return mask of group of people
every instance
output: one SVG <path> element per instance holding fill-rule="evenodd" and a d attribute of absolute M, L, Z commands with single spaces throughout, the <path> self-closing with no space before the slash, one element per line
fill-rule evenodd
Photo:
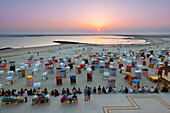
<path fill-rule="evenodd" d="M 0 92 L 0 96 L 3 96 L 3 99 L 9 99 L 18 98 L 19 99 L 18 95 L 19 96 L 24 96 L 25 100 L 25 104 L 27 101 L 27 97 L 33 95 L 34 95 L 34 99 L 37 99 L 35 98 L 39 99 L 41 96 L 41 98 L 45 97 L 46 98 L 50 98 L 50 94 L 49 96 L 48 91 L 46 87 L 42 92 L 41 88 L 39 88 L 36 90 L 37 89 L 32 90 L 32 89 L 29 90 L 25 89 L 25 91 L 22 87 L 20 91 L 19 91 L 15 89 L 12 89 L 12 91 L 8 89 L 8 90 L 5 91 L 3 88 Z"/>
<path fill-rule="evenodd" d="M 86 86 L 84 90 L 84 100 L 86 101 L 90 100 L 90 97 L 93 92 L 93 94 L 98 93 L 103 93 L 107 94 L 113 92 L 131 93 L 141 93 L 145 92 L 154 93 L 164 92 L 168 92 L 169 88 L 168 85 L 165 85 L 160 91 L 160 89 L 156 87 L 154 88 L 153 86 L 149 88 L 148 87 L 148 86 L 137 87 L 135 86 L 134 88 L 130 87 L 130 88 L 122 86 L 119 91 L 116 87 L 110 87 L 112 86 L 106 87 L 104 86 L 101 88 L 100 84 L 97 89 L 94 85 L 94 88 Z M 3 99 L 7 99 L 20 98 L 17 96 L 24 96 L 25 100 L 26 103 L 27 101 L 27 97 L 33 95 L 34 95 L 33 99 L 39 99 L 46 98 L 50 99 L 50 94 L 49 96 L 48 91 L 46 87 L 43 91 L 41 88 L 35 89 L 32 90 L 32 89 L 29 90 L 21 88 L 21 90 L 17 90 L 15 89 L 9 90 L 9 89 L 5 91 L 6 90 L 2 89 L 0 91 L 0 96 L 3 96 Z M 74 86 L 71 90 L 68 88 L 63 88 L 61 92 L 60 92 L 56 89 L 52 90 L 51 92 L 51 96 L 56 96 L 54 97 L 61 95 L 59 94 L 63 95 L 62 99 L 67 98 L 77 97 L 76 94 L 81 94 L 82 92 L 80 88 L 76 89 Z"/>

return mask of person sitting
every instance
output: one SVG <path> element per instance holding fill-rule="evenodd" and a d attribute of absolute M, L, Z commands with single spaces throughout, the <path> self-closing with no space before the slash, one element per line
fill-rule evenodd
<path fill-rule="evenodd" d="M 8 89 L 7 91 L 7 95 L 11 95 L 12 92 Z"/>
<path fill-rule="evenodd" d="M 112 88 L 110 84 L 109 89 L 109 93 L 111 93 L 112 92 Z"/>
<path fill-rule="evenodd" d="M 19 94 L 17 90 L 14 90 L 14 95 L 17 97 Z"/>
<path fill-rule="evenodd" d="M 159 89 L 156 87 L 154 92 L 157 93 L 159 93 Z"/>
<path fill-rule="evenodd" d="M 137 87 L 135 85 L 134 88 L 134 93 L 138 93 Z"/>
<path fill-rule="evenodd" d="M 33 98 L 34 99 L 38 99 L 37 92 L 36 92 Z"/>
<path fill-rule="evenodd" d="M 82 93 L 80 88 L 79 87 L 77 93 L 80 93 L 78 94 Z"/>
<path fill-rule="evenodd" d="M 96 93 L 96 87 L 94 85 L 93 92 L 94 93 Z"/>
<path fill-rule="evenodd" d="M 124 92 L 124 87 L 122 85 L 120 92 L 124 93 L 122 92 Z"/>
<path fill-rule="evenodd" d="M 72 90 L 73 94 L 76 94 L 77 92 L 77 90 L 74 86 Z"/>
<path fill-rule="evenodd" d="M 51 96 L 53 96 L 55 93 L 53 89 L 51 92 Z"/>
<path fill-rule="evenodd" d="M 3 100 L 7 99 L 7 94 L 5 93 L 2 98 Z"/>
<path fill-rule="evenodd" d="M 133 93 L 133 89 L 132 86 L 129 90 L 130 93 Z"/>
<path fill-rule="evenodd" d="M 154 90 L 153 85 L 150 89 L 150 92 L 153 93 L 154 93 L 155 89 Z"/>
<path fill-rule="evenodd" d="M 63 87 L 62 91 L 62 95 L 65 94 L 65 89 Z"/>
<path fill-rule="evenodd" d="M 142 88 L 140 86 L 138 89 L 139 94 L 140 93 L 142 92 Z"/>
<path fill-rule="evenodd" d="M 28 95 L 33 95 L 32 89 L 31 88 L 28 92 Z"/>
<path fill-rule="evenodd" d="M 168 92 L 168 85 L 165 85 L 161 91 L 162 92 Z"/>
<path fill-rule="evenodd" d="M 69 88 L 67 88 L 66 93 L 71 94 Z"/>
<path fill-rule="evenodd" d="M 109 91 L 108 87 L 106 87 L 105 92 L 107 95 L 109 92 Z"/>
<path fill-rule="evenodd" d="M 15 89 L 12 89 L 12 92 L 11 93 L 13 97 L 15 94 L 14 95 Z"/>
<path fill-rule="evenodd" d="M 114 85 L 113 90 L 113 92 L 116 93 L 117 91 L 117 89 Z"/>
<path fill-rule="evenodd" d="M 33 90 L 33 94 L 34 96 L 36 92 L 37 92 L 35 88 Z"/>
<path fill-rule="evenodd" d="M 64 94 L 60 101 L 63 102 L 64 102 L 67 97 L 66 94 Z"/>
<path fill-rule="evenodd" d="M 2 97 L 5 93 L 4 89 L 2 88 L 0 97 L 1 95 Z"/>
<path fill-rule="evenodd" d="M 127 87 L 125 87 L 125 91 L 123 92 L 128 93 L 129 92 Z"/>
<path fill-rule="evenodd" d="M 48 92 L 47 88 L 44 89 L 44 94 L 47 94 Z"/>
<path fill-rule="evenodd" d="M 58 91 L 58 90 L 55 89 L 55 94 L 54 95 L 55 97 L 60 95 Z"/>
<path fill-rule="evenodd" d="M 98 88 L 98 93 L 99 93 L 103 92 L 101 90 L 100 84 Z"/>
<path fill-rule="evenodd" d="M 147 91 L 149 90 L 147 86 L 145 86 L 144 90 L 145 88 L 145 92 L 149 92 Z"/>
<path fill-rule="evenodd" d="M 44 99 L 45 97 L 43 92 L 41 95 L 41 99 Z"/>
<path fill-rule="evenodd" d="M 50 95 L 47 93 L 46 92 L 45 98 L 48 99 L 47 102 L 50 98 Z"/>
<path fill-rule="evenodd" d="M 72 95 L 68 95 L 67 99 L 68 98 L 72 98 L 74 96 Z"/>
<path fill-rule="evenodd" d="M 142 88 L 142 92 L 145 92 L 145 89 L 143 85 Z"/>
<path fill-rule="evenodd" d="M 106 93 L 105 87 L 103 85 L 102 92 L 105 93 Z"/>

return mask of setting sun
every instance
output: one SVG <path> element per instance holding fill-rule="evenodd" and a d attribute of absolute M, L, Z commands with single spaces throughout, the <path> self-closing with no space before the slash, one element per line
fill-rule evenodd
<path fill-rule="evenodd" d="M 100 28 L 96 29 L 99 31 L 100 31 Z"/>

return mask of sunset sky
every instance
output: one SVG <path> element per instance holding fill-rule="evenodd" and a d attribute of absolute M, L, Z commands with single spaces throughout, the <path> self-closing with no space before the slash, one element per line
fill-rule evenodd
<path fill-rule="evenodd" d="M 0 34 L 11 33 L 63 33 L 61 34 L 68 33 L 141 33 L 145 34 L 150 33 L 161 33 L 170 34 L 170 0 L 0 0 Z"/>

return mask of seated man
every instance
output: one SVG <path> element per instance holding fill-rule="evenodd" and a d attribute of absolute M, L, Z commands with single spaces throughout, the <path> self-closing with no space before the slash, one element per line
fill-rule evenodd
<path fill-rule="evenodd" d="M 62 95 L 65 94 L 65 89 L 63 87 L 62 91 Z"/>
<path fill-rule="evenodd" d="M 124 93 L 122 92 L 124 92 L 124 87 L 122 85 L 120 92 Z"/>

